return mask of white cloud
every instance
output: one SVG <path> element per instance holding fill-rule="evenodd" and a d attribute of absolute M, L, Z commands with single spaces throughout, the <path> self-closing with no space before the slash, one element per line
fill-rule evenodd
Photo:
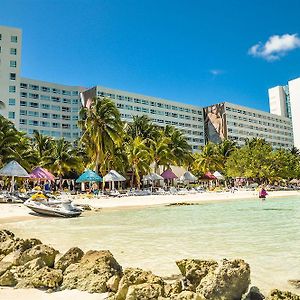
<path fill-rule="evenodd" d="M 223 74 L 225 72 L 222 70 L 217 69 L 213 69 L 209 71 L 211 74 L 216 76 L 219 75 Z"/>
<path fill-rule="evenodd" d="M 300 38 L 295 34 L 284 34 L 282 35 L 274 35 L 269 38 L 265 44 L 259 43 L 254 45 L 249 49 L 248 53 L 255 57 L 261 57 L 269 61 L 272 61 L 280 59 L 283 56 L 287 54 L 287 52 L 300 47 Z"/>

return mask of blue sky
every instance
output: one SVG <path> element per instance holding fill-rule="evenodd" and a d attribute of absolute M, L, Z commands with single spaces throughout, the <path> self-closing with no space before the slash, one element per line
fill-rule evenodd
<path fill-rule="evenodd" d="M 267 88 L 274 86 L 284 84 L 289 80 L 300 76 L 300 25 L 299 18 L 300 0 L 246 1 L 220 0 L 202 1 L 110 0 L 105 1 L 77 0 L 0 0 L 0 25 L 19 27 L 23 30 L 22 76 L 42 80 L 89 87 L 97 84 L 103 86 L 135 92 L 203 106 L 222 101 L 231 102 L 268 111 L 268 103 Z"/>

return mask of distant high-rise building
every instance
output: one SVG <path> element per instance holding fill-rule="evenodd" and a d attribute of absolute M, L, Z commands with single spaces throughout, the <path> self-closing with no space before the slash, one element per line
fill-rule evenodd
<path fill-rule="evenodd" d="M 234 140 L 241 144 L 248 138 L 259 137 L 265 139 L 275 147 L 283 147 L 288 148 L 293 145 L 293 139 L 290 116 L 297 108 L 295 103 L 289 100 L 292 96 L 300 91 L 299 82 L 291 83 L 289 89 L 283 87 L 275 93 L 275 99 L 271 106 L 272 114 L 228 103 L 220 103 L 203 109 L 203 107 L 125 91 L 98 86 L 91 88 L 85 88 L 20 77 L 21 59 L 22 33 L 20 29 L 0 26 L 0 113 L 14 123 L 16 128 L 30 135 L 35 131 L 56 138 L 62 137 L 72 142 L 81 135 L 77 123 L 81 106 L 86 106 L 89 98 L 102 97 L 110 98 L 116 105 L 123 121 L 131 122 L 134 116 L 147 115 L 156 124 L 162 127 L 171 125 L 181 130 L 185 135 L 194 152 L 207 141 L 220 142 L 226 138 Z"/>
<path fill-rule="evenodd" d="M 268 89 L 269 98 L 270 112 L 277 115 L 287 117 L 292 120 L 294 141 L 295 146 L 300 149 L 300 78 L 296 78 L 296 79 L 289 81 L 287 85 L 282 86 L 278 86 Z"/>

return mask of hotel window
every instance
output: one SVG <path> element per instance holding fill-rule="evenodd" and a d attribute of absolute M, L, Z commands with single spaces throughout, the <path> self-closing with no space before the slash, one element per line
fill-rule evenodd
<path fill-rule="evenodd" d="M 38 126 L 39 124 L 39 122 L 35 120 L 30 120 L 29 119 L 28 124 L 34 126 Z"/>
<path fill-rule="evenodd" d="M 27 115 L 27 111 L 25 110 L 20 110 L 20 115 Z"/>
<path fill-rule="evenodd" d="M 10 73 L 10 80 L 16 80 L 16 73 Z"/>
<path fill-rule="evenodd" d="M 25 101 L 20 101 L 20 106 L 27 106 L 27 102 Z"/>
<path fill-rule="evenodd" d="M 1 46 L 0 45 L 0 54 L 2 50 Z"/>
<path fill-rule="evenodd" d="M 9 92 L 11 93 L 15 93 L 16 91 L 16 86 L 9 86 Z"/>
<path fill-rule="evenodd" d="M 46 87 L 43 87 L 42 85 L 41 90 L 41 91 L 46 92 L 50 92 L 50 88 Z"/>
<path fill-rule="evenodd" d="M 39 107 L 38 103 L 32 102 L 31 103 L 30 101 L 29 106 L 33 108 L 38 108 Z"/>
<path fill-rule="evenodd" d="M 54 102 L 60 102 L 60 98 L 58 97 L 53 97 L 52 95 L 51 100 Z"/>
<path fill-rule="evenodd" d="M 8 118 L 11 119 L 15 119 L 15 112 L 9 112 L 8 114 Z"/>
<path fill-rule="evenodd" d="M 27 124 L 27 120 L 25 119 L 20 119 L 20 123 L 19 121 L 20 125 L 26 125 Z"/>
<path fill-rule="evenodd" d="M 17 36 L 11 36 L 11 42 L 17 43 Z"/>
<path fill-rule="evenodd" d="M 12 55 L 16 55 L 17 53 L 17 49 L 15 48 L 10 48 L 10 54 Z"/>
<path fill-rule="evenodd" d="M 52 114 L 52 118 L 55 119 L 60 119 L 60 115 L 58 114 Z"/>
<path fill-rule="evenodd" d="M 9 104 L 10 106 L 14 106 L 16 104 L 16 100 L 14 98 L 10 98 L 9 100 Z"/>
<path fill-rule="evenodd" d="M 69 107 L 62 107 L 62 111 L 65 112 L 70 112 L 71 111 Z"/>
<path fill-rule="evenodd" d="M 78 96 L 78 91 L 72 91 L 72 96 Z"/>
<path fill-rule="evenodd" d="M 29 93 L 29 98 L 36 99 L 40 98 L 39 97 L 39 96 L 40 95 L 36 94 Z"/>
<path fill-rule="evenodd" d="M 0 40 L 2 40 L 2 34 L 0 34 Z"/>
<path fill-rule="evenodd" d="M 78 99 L 72 99 L 72 104 L 78 104 Z"/>
<path fill-rule="evenodd" d="M 62 92 L 58 89 L 54 88 L 52 88 L 52 93 L 59 94 Z"/>
<path fill-rule="evenodd" d="M 49 122 L 41 121 L 40 123 L 42 127 L 49 127 L 50 125 L 50 123 Z"/>
<path fill-rule="evenodd" d="M 62 90 L 62 94 L 64 95 L 68 95 L 71 96 L 71 92 L 70 91 Z"/>
<path fill-rule="evenodd" d="M 53 110 L 58 111 L 62 110 L 60 108 L 60 106 L 56 106 L 52 105 L 51 108 Z"/>
<path fill-rule="evenodd" d="M 48 104 L 42 104 L 41 107 L 43 109 L 50 109 L 50 105 Z"/>
<path fill-rule="evenodd" d="M 67 132 L 63 132 L 63 137 L 70 138 L 71 137 L 71 133 Z"/>
<path fill-rule="evenodd" d="M 56 123 L 52 123 L 52 127 L 55 128 L 60 128 L 60 124 L 55 122 Z"/>
<path fill-rule="evenodd" d="M 27 84 L 23 83 L 20 83 L 20 87 L 24 89 L 27 89 L 28 85 L 27 87 Z"/>
<path fill-rule="evenodd" d="M 40 99 L 43 100 L 50 100 L 50 96 L 42 95 L 40 95 Z"/>
<path fill-rule="evenodd" d="M 69 99 L 64 98 L 63 97 L 62 102 L 66 104 L 71 104 L 71 100 Z"/>
<path fill-rule="evenodd" d="M 17 66 L 17 62 L 15 60 L 11 60 L 10 63 L 10 67 L 16 67 Z"/>
<path fill-rule="evenodd" d="M 35 85 L 29 84 L 29 89 L 34 90 L 39 90 L 39 86 L 37 85 Z"/>
<path fill-rule="evenodd" d="M 65 120 L 70 120 L 70 116 L 64 115 L 62 115 L 62 119 Z"/>
<path fill-rule="evenodd" d="M 49 113 L 42 113 L 42 118 L 49 118 L 50 117 Z"/>
<path fill-rule="evenodd" d="M 62 124 L 62 128 L 65 129 L 70 129 L 70 124 Z"/>

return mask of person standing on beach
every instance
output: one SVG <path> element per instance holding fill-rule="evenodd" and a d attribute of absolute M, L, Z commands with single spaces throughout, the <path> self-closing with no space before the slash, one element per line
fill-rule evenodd
<path fill-rule="evenodd" d="M 265 186 L 262 186 L 259 191 L 259 198 L 264 199 L 262 200 L 266 199 L 266 197 L 268 194 L 265 188 L 263 187 Z"/>

